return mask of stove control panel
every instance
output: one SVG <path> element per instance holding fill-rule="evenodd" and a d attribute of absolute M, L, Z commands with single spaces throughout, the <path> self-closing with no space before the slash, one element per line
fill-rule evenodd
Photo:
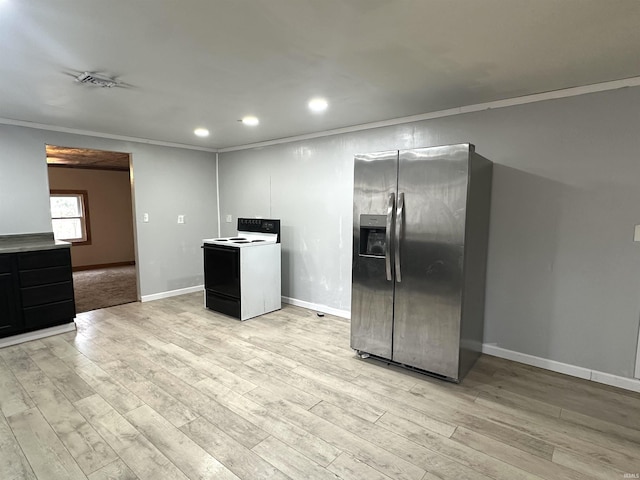
<path fill-rule="evenodd" d="M 272 219 L 241 218 L 238 218 L 238 232 L 252 232 L 265 233 L 278 234 L 278 244 L 280 241 L 280 220 Z"/>

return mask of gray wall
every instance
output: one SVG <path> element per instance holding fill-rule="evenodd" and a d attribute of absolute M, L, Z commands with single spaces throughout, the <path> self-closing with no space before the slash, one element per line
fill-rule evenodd
<path fill-rule="evenodd" d="M 159 146 L 12 126 L 0 125 L 0 230 L 0 235 L 51 231 L 48 194 L 49 190 L 45 157 L 45 144 L 126 152 L 132 153 L 134 184 L 134 206 L 137 235 L 137 260 L 140 277 L 140 293 L 144 296 L 203 284 L 201 240 L 217 235 L 217 214 L 215 153 Z M 176 217 L 180 214 L 186 215 L 186 223 L 178 226 Z M 142 214 L 149 213 L 150 223 L 142 223 Z"/>
<path fill-rule="evenodd" d="M 35 130 L 25 128 L 0 126 L 0 235 L 9 234 L 51 232 L 52 227 L 49 206 L 49 192 L 47 170 L 45 159 L 45 143 L 37 140 L 38 136 Z"/>
<path fill-rule="evenodd" d="M 640 223 L 640 88 L 625 89 L 529 104 L 254 149 L 219 154 L 221 215 L 280 217 L 283 223 L 283 295 L 343 310 L 350 309 L 352 191 L 354 153 L 466 142 L 475 144 L 479 153 L 495 162 L 492 201 L 486 311 L 485 341 L 503 348 L 626 377 L 633 377 L 639 317 L 640 244 L 632 242 L 634 225 Z M 235 225 L 223 223 L 223 234 L 232 234 Z"/>

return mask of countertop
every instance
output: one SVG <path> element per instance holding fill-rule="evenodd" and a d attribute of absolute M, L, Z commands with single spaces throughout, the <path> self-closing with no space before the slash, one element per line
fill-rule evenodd
<path fill-rule="evenodd" d="M 60 248 L 71 248 L 71 242 L 55 240 L 52 232 L 44 233 L 19 234 L 11 235 L 0 235 L 0 254 L 26 252 L 42 250 L 48 250 Z"/>

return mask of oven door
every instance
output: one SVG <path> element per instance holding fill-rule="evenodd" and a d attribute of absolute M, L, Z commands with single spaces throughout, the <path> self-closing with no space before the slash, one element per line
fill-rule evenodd
<path fill-rule="evenodd" d="M 240 248 L 209 245 L 205 244 L 204 251 L 205 295 L 205 306 L 211 310 L 241 319 L 240 290 Z"/>
<path fill-rule="evenodd" d="M 240 299 L 240 248 L 209 245 L 204 245 L 204 266 L 205 288 L 215 293 Z"/>

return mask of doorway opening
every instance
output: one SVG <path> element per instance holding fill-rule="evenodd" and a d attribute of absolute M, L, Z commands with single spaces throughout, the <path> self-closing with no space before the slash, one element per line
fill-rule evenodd
<path fill-rule="evenodd" d="M 133 302 L 140 300 L 135 241 L 133 205 L 133 180 L 130 153 L 46 145 L 46 152 L 51 204 L 52 226 L 55 238 L 71 242 L 71 253 L 76 307 L 77 313 Z"/>

